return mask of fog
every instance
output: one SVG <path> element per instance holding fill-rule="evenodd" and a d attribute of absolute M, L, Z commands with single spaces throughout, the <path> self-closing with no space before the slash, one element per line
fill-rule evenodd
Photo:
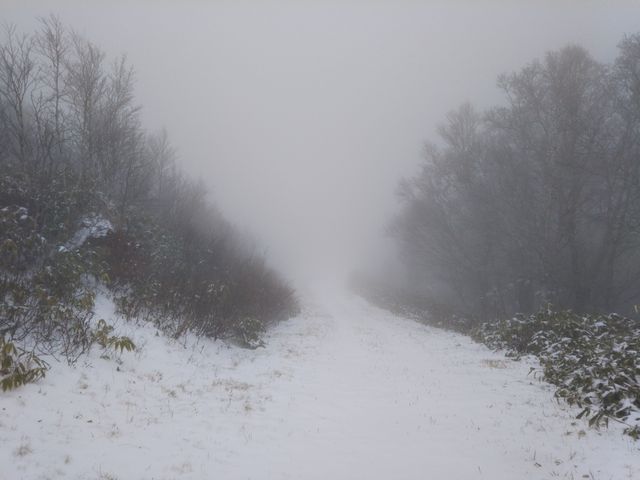
<path fill-rule="evenodd" d="M 640 1 L 484 0 L 457 1 L 257 0 L 0 0 L 0 472 L 1 478 L 165 478 L 427 479 L 640 478 Z"/>
<path fill-rule="evenodd" d="M 384 229 L 396 207 L 395 191 L 398 180 L 417 171 L 424 141 L 435 138 L 435 129 L 449 110 L 468 100 L 481 109 L 501 101 L 495 82 L 498 74 L 518 69 L 530 60 L 569 43 L 582 44 L 597 60 L 610 61 L 623 34 L 637 30 L 640 6 L 631 2 L 561 2 L 346 2 L 131 2 L 31 2 L 3 1 L 1 18 L 31 32 L 38 16 L 55 13 L 66 23 L 106 50 L 112 56 L 125 52 L 137 71 L 137 93 L 146 126 L 152 130 L 166 128 L 185 169 L 210 187 L 213 200 L 231 221 L 255 237 L 257 248 L 291 279 L 340 275 L 387 252 Z"/>

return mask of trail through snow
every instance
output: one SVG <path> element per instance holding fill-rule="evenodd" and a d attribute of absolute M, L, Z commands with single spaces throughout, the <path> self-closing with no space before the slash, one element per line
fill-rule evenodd
<path fill-rule="evenodd" d="M 122 355 L 122 363 L 101 358 L 97 351 L 74 367 L 56 363 L 48 376 L 37 384 L 0 395 L 0 479 L 371 479 L 608 479 L 640 478 L 640 445 L 623 436 L 617 424 L 602 432 L 587 428 L 585 421 L 575 420 L 576 410 L 554 400 L 552 387 L 529 376 L 529 362 L 512 362 L 461 335 L 427 327 L 372 307 L 359 298 L 342 295 L 308 304 L 303 314 L 272 329 L 267 348 L 250 351 L 207 341 L 180 343 L 157 335 L 152 326 L 119 324 L 119 330 L 130 334 L 141 347 L 136 355 Z M 101 316 L 112 318 L 111 304 L 103 299 L 100 306 Z"/>

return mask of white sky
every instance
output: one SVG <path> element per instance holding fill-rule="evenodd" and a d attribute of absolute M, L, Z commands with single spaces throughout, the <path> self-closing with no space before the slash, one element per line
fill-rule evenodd
<path fill-rule="evenodd" d="M 230 220 L 255 234 L 274 262 L 291 276 L 344 271 L 380 248 L 383 228 L 395 206 L 395 188 L 399 178 L 416 171 L 424 141 L 434 138 L 434 129 L 447 112 L 467 100 L 482 108 L 501 101 L 494 82 L 498 74 L 519 68 L 536 57 L 571 42 L 584 45 L 598 60 L 611 61 L 622 34 L 640 31 L 640 2 L 538 1 L 356 2 L 302 1 L 279 2 L 157 1 L 38 1 L 0 0 L 0 18 L 30 31 L 37 15 L 55 14 L 113 55 L 126 52 L 137 71 L 138 93 L 146 125 L 151 129 L 166 127 L 186 170 L 210 184 L 216 202 Z"/>

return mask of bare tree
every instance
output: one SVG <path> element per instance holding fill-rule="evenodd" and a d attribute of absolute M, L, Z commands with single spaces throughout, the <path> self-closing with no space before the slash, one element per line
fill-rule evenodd
<path fill-rule="evenodd" d="M 67 31 L 58 17 L 51 15 L 39 19 L 40 29 L 35 35 L 35 49 L 42 60 L 39 74 L 40 92 L 39 103 L 41 107 L 35 109 L 38 113 L 38 121 L 42 126 L 37 130 L 42 131 L 47 130 L 47 135 L 43 134 L 41 144 L 49 163 L 48 175 L 51 175 L 55 163 L 66 161 L 63 153 L 64 145 L 67 140 L 67 128 L 64 107 L 67 95 L 65 82 L 66 72 L 66 66 L 69 61 L 70 42 Z"/>
<path fill-rule="evenodd" d="M 28 132 L 28 114 L 27 103 L 32 86 L 35 80 L 35 72 L 36 66 L 33 56 L 33 50 L 34 44 L 31 36 L 18 34 L 14 25 L 4 27 L 4 40 L 0 47 L 0 97 L 5 108 L 4 122 L 11 139 L 10 147 L 13 155 L 25 167 L 30 151 L 30 142 Z"/>
<path fill-rule="evenodd" d="M 71 34 L 71 46 L 73 53 L 69 58 L 65 66 L 66 76 L 65 81 L 70 109 L 70 138 L 78 155 L 77 161 L 80 166 L 81 177 L 85 179 L 96 171 L 98 162 L 99 136 L 99 119 L 107 88 L 107 78 L 104 71 L 104 65 L 105 54 L 96 46 L 76 33 Z"/>
<path fill-rule="evenodd" d="M 637 295 L 640 266 L 638 155 L 640 146 L 638 107 L 640 42 L 634 36 L 623 41 L 620 57 L 612 70 L 594 61 L 584 49 L 573 45 L 547 55 L 543 61 L 535 61 L 516 74 L 501 76 L 499 82 L 508 102 L 480 116 L 467 106 L 451 114 L 439 131 L 444 148 L 429 148 L 422 174 L 402 186 L 405 208 L 394 228 L 409 260 L 409 270 L 419 264 L 432 284 L 446 285 L 452 302 L 462 310 L 482 317 L 530 311 L 547 301 L 578 310 L 629 309 Z"/>

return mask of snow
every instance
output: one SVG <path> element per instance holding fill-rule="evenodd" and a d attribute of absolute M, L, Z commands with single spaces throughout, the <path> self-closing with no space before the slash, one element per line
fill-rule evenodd
<path fill-rule="evenodd" d="M 588 429 L 586 422 L 574 418 L 579 411 L 554 400 L 552 387 L 528 375 L 532 361 L 514 362 L 458 334 L 431 328 L 374 308 L 362 300 L 348 295 L 332 295 L 307 301 L 302 315 L 276 326 L 267 337 L 267 348 L 245 350 L 219 342 L 167 339 L 149 325 L 131 325 L 114 318 L 111 302 L 101 297 L 98 307 L 101 316 L 117 326 L 116 333 L 130 335 L 140 348 L 136 354 L 123 354 L 120 361 L 102 359 L 98 348 L 73 368 L 57 362 L 44 380 L 0 396 L 0 479 L 357 479 L 483 479 L 498 480 L 564 478 L 618 479 L 640 478 L 640 443 L 622 435 L 619 424 L 602 431 Z"/>
<path fill-rule="evenodd" d="M 77 249 L 85 243 L 87 239 L 104 237 L 114 229 L 110 221 L 98 215 L 94 215 L 83 218 L 81 222 L 81 227 L 77 230 L 72 238 L 63 246 L 59 246 L 59 251 L 69 251 Z"/>

